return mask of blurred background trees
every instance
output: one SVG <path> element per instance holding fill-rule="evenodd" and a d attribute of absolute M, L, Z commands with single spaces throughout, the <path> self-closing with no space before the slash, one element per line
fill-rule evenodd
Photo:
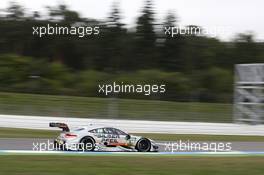
<path fill-rule="evenodd" d="M 29 12 L 17 3 L 11 3 L 0 18 L 0 91 L 23 92 L 32 93 L 86 96 L 97 96 L 98 84 L 115 81 L 133 84 L 154 83 L 152 84 L 162 83 L 166 84 L 167 90 L 165 94 L 158 97 L 124 94 L 120 98 L 145 98 L 178 101 L 230 102 L 232 98 L 233 66 L 239 63 L 264 62 L 264 43 L 256 42 L 252 34 L 240 34 L 233 40 L 229 42 L 224 42 L 218 39 L 207 36 L 189 35 L 178 35 L 173 38 L 164 35 L 164 26 L 177 26 L 177 18 L 172 12 L 168 13 L 166 18 L 159 24 L 155 18 L 155 11 L 151 1 L 147 0 L 136 22 L 135 29 L 128 28 L 121 22 L 122 16 L 120 12 L 118 3 L 114 3 L 107 19 L 103 21 L 81 17 L 78 12 L 72 10 L 64 4 L 56 7 L 48 7 L 48 16 L 42 16 L 40 12 Z M 100 35 L 80 38 L 75 36 L 45 36 L 41 38 L 32 35 L 32 26 L 45 26 L 47 25 L 70 26 L 77 24 L 81 24 L 85 26 L 100 26 Z"/>

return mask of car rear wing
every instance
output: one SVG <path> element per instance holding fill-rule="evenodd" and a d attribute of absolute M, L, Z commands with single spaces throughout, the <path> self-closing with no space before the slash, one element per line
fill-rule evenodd
<path fill-rule="evenodd" d="M 67 124 L 63 123 L 59 123 L 51 122 L 50 124 L 49 122 L 49 127 L 57 127 L 62 129 L 62 131 L 69 132 L 70 130 Z"/>

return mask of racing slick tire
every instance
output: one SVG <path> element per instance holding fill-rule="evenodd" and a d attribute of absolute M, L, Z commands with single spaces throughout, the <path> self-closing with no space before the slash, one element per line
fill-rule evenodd
<path fill-rule="evenodd" d="M 151 143 L 149 139 L 145 138 L 141 138 L 137 143 L 135 148 L 139 151 L 137 152 L 149 152 L 151 149 Z"/>
<path fill-rule="evenodd" d="M 80 146 L 80 150 L 85 151 L 94 151 L 95 147 L 95 140 L 91 137 L 87 136 L 87 137 L 82 138 L 80 142 L 81 143 Z"/>

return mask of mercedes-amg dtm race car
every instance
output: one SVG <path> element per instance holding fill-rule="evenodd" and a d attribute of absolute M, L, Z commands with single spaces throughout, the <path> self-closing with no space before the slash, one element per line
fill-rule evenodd
<path fill-rule="evenodd" d="M 122 148 L 127 151 L 150 152 L 158 152 L 158 145 L 152 140 L 148 138 L 128 134 L 118 129 L 110 127 L 102 127 L 88 126 L 75 128 L 70 130 L 67 124 L 63 123 L 50 123 L 49 126 L 52 127 L 57 127 L 62 129 L 62 131 L 58 137 L 54 141 L 55 149 L 63 150 L 86 151 L 101 151 L 107 148 L 111 148 L 116 147 Z"/>

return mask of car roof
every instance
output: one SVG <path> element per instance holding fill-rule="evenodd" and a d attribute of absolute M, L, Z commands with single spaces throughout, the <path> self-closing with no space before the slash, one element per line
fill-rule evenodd
<path fill-rule="evenodd" d="M 73 127 L 72 130 L 77 130 L 83 128 L 84 128 L 84 129 L 89 131 L 90 130 L 102 128 L 108 128 L 119 129 L 117 128 L 111 127 L 99 125 L 94 125 L 90 124 L 89 126 L 85 125 L 86 126 Z"/>

